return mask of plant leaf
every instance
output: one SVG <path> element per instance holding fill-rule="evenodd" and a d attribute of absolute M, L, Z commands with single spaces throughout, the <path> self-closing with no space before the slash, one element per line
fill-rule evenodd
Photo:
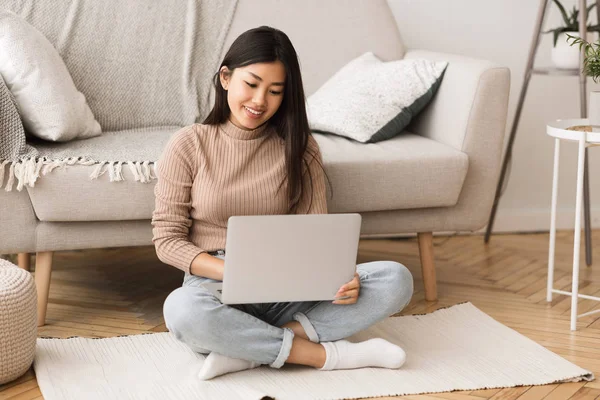
<path fill-rule="evenodd" d="M 595 24 L 597 25 L 588 25 L 587 28 L 588 32 L 600 32 L 600 24 Z"/>
<path fill-rule="evenodd" d="M 574 6 L 573 5 L 572 17 L 570 26 L 573 27 L 578 27 L 578 22 L 577 22 L 579 14 L 579 10 Z"/>
<path fill-rule="evenodd" d="M 563 19 L 567 27 L 568 25 L 569 27 L 569 18 L 566 11 L 564 7 L 559 1 L 560 0 L 554 0 L 552 1 L 556 4 L 560 11 Z"/>

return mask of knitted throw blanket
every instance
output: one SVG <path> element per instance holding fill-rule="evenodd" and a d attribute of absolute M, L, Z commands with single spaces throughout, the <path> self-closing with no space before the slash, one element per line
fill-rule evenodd
<path fill-rule="evenodd" d="M 71 165 L 83 165 L 94 166 L 89 177 L 95 179 L 106 173 L 111 182 L 124 180 L 122 170 L 128 168 L 136 181 L 144 183 L 156 179 L 154 165 L 172 134 L 183 126 L 198 122 L 208 113 L 213 74 L 218 70 L 221 54 L 238 0 L 189 0 L 181 2 L 182 8 L 162 17 L 165 5 L 142 8 L 141 12 L 150 12 L 163 24 L 164 42 L 148 49 L 150 61 L 157 59 L 155 64 L 149 66 L 147 57 L 137 60 L 138 54 L 134 52 L 121 62 L 121 68 L 129 68 L 126 72 L 110 70 L 111 64 L 95 72 L 79 66 L 82 62 L 96 68 L 97 63 L 107 62 L 103 56 L 84 51 L 88 39 L 96 42 L 99 35 L 131 30 L 128 19 L 121 15 L 121 26 L 101 25 L 110 32 L 86 31 L 71 31 L 88 25 L 96 19 L 94 6 L 115 13 L 119 12 L 118 7 L 130 7 L 115 0 L 112 8 L 95 2 L 70 2 L 58 3 L 44 0 L 34 3 L 24 0 L 0 0 L 0 6 L 16 13 L 42 31 L 64 59 L 77 88 L 85 94 L 92 111 L 102 127 L 103 133 L 97 137 L 58 143 L 45 141 L 26 134 L 15 99 L 0 73 L 0 189 L 21 191 L 25 185 L 33 187 L 38 179 L 55 169 Z M 133 36 L 118 36 L 125 42 L 113 44 L 116 53 L 130 41 L 133 49 L 142 38 Z M 139 92 L 132 100 L 134 104 L 130 108 L 129 96 Z M 138 21 L 143 24 L 143 14 Z M 134 90 L 123 91 L 126 87 Z M 143 29 L 156 29 L 152 26 Z"/>
<path fill-rule="evenodd" d="M 3 79 L 0 79 L 0 188 L 2 188 L 4 181 L 4 172 L 6 165 L 10 163 L 10 167 L 6 184 L 6 190 L 11 191 L 16 174 L 21 175 L 22 164 L 18 161 L 25 159 L 29 159 L 37 157 L 39 153 L 36 149 L 26 143 L 26 136 L 17 110 L 15 101 L 13 96 L 5 84 Z M 15 166 L 18 172 L 15 174 Z"/>

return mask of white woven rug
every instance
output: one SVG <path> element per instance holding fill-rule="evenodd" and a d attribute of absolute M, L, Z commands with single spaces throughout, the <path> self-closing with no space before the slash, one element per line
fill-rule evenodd
<path fill-rule="evenodd" d="M 286 365 L 280 371 L 266 367 L 225 375 L 203 383 L 195 377 L 205 357 L 194 353 L 168 333 L 147 334 L 101 339 L 72 338 L 66 339 L 38 339 L 34 366 L 39 386 L 46 400 L 79 399 L 228 399 L 258 399 L 267 395 L 278 399 L 344 399 L 450 391 L 546 384 L 562 381 L 594 380 L 593 374 L 571 363 L 493 319 L 468 302 L 428 314 L 390 318 L 350 339 L 363 340 L 370 337 L 382 337 L 403 347 L 407 354 L 407 363 L 399 371 L 374 368 L 324 372 L 308 367 Z"/>

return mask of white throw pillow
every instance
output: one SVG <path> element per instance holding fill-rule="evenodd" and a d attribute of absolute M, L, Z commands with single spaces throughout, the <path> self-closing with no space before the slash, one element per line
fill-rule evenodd
<path fill-rule="evenodd" d="M 76 138 L 85 138 L 101 135 L 101 128 L 90 109 L 83 94 L 78 91 L 60 55 L 42 33 L 14 13 L 7 11 L 0 11 L 0 72 L 7 86 L 14 96 L 25 128 L 28 133 L 50 141 L 66 141 Z"/>
<path fill-rule="evenodd" d="M 373 143 L 391 138 L 404 130 L 414 116 L 429 103 L 439 86 L 448 63 L 444 61 L 437 62 L 420 59 L 403 60 L 383 62 L 372 53 L 368 52 L 350 62 L 343 67 L 312 95 L 307 100 L 307 110 L 310 126 L 313 131 L 331 133 L 349 138 L 364 143 Z"/>

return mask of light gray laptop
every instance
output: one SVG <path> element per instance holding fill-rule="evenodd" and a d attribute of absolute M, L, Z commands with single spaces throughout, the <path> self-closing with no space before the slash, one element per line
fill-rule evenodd
<path fill-rule="evenodd" d="M 276 215 L 254 216 L 231 216 L 228 221 L 223 282 L 208 282 L 204 285 L 225 304 L 333 300 L 340 287 L 353 279 L 356 268 L 356 261 L 361 224 L 361 214 L 343 214 Z"/>

